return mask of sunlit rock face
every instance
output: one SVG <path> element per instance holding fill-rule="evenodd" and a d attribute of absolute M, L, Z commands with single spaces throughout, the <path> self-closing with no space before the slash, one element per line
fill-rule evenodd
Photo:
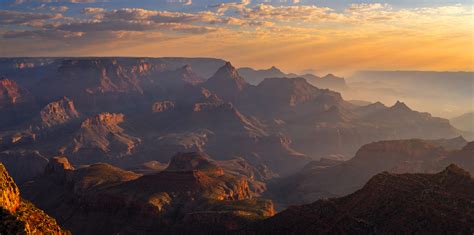
<path fill-rule="evenodd" d="M 69 234 L 69 232 L 64 230 L 57 224 L 56 220 L 52 218 L 36 207 L 30 202 L 25 200 L 20 197 L 20 192 L 14 181 L 9 175 L 4 166 L 0 163 L 0 233 L 11 234 Z"/>
<path fill-rule="evenodd" d="M 16 82 L 10 80 L 3 77 L 0 81 L 0 106 L 1 108 L 21 102 L 25 95 L 26 91 L 19 87 Z"/>
<path fill-rule="evenodd" d="M 58 125 L 62 125 L 67 123 L 75 119 L 79 118 L 80 114 L 76 109 L 73 101 L 67 98 L 68 97 L 64 97 L 59 100 L 52 102 L 45 106 L 40 112 L 40 116 L 41 122 L 38 128 L 50 128 Z"/>

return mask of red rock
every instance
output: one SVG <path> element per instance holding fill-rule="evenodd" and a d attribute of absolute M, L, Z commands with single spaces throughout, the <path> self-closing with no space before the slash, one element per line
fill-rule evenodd
<path fill-rule="evenodd" d="M 167 101 L 159 101 L 154 103 L 152 107 L 152 111 L 155 113 L 160 113 L 168 111 L 174 108 L 175 107 L 175 103 L 171 101 L 165 100 Z"/>
<path fill-rule="evenodd" d="M 28 102 L 31 100 L 31 96 L 27 90 L 18 85 L 15 81 L 4 78 L 0 78 L 0 108 L 2 108 L 10 106 L 21 103 Z"/>
<path fill-rule="evenodd" d="M 40 111 L 40 116 L 41 122 L 39 125 L 43 128 L 49 128 L 54 126 L 61 125 L 67 123 L 72 120 L 79 118 L 80 115 L 78 111 L 75 109 L 74 102 L 70 100 L 66 97 L 64 97 L 57 101 L 50 103 L 46 106 Z"/>

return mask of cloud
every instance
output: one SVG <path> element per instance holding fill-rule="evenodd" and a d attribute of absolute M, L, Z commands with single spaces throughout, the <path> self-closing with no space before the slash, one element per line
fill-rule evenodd
<path fill-rule="evenodd" d="M 50 14 L 34 13 L 17 11 L 9 10 L 0 10 L 0 24 L 7 25 L 25 25 L 29 26 L 43 24 L 45 20 L 57 19 L 62 18 L 63 15 L 59 13 Z"/>
<path fill-rule="evenodd" d="M 29 31 L 21 30 L 18 30 L 14 31 L 9 31 L 3 34 L 3 37 L 7 39 L 25 38 L 36 39 L 58 40 L 63 40 L 69 38 L 81 37 L 85 34 L 81 32 L 72 32 L 56 30 L 41 30 Z"/>
<path fill-rule="evenodd" d="M 148 24 L 159 23 L 215 23 L 219 21 L 219 20 L 215 14 L 211 12 L 185 13 L 181 12 L 157 11 L 137 8 L 122 8 L 124 9 L 112 10 L 114 11 L 103 12 L 103 21 L 139 21 L 144 22 Z"/>
<path fill-rule="evenodd" d="M 419 8 L 415 9 L 415 11 L 421 14 L 440 15 L 452 15 L 469 14 L 473 15 L 473 11 L 472 11 L 474 6 L 471 6 L 471 9 L 465 9 L 467 8 L 460 4 L 455 4 L 455 5 L 426 8 Z"/>
<path fill-rule="evenodd" d="M 346 10 L 346 12 L 365 12 L 370 11 L 386 9 L 385 10 L 391 9 L 391 7 L 389 4 L 373 3 L 361 3 L 359 4 L 351 4 Z"/>
<path fill-rule="evenodd" d="M 51 6 L 49 9 L 52 11 L 65 12 L 70 8 L 66 6 Z"/>
<path fill-rule="evenodd" d="M 88 7 L 89 8 L 84 8 L 82 11 L 83 14 L 95 14 L 104 13 L 105 11 L 105 9 L 104 8 L 100 8 Z"/>
<path fill-rule="evenodd" d="M 18 4 L 37 3 L 60 3 L 58 2 L 67 3 L 91 3 L 104 2 L 108 0 L 15 0 L 14 4 Z"/>
<path fill-rule="evenodd" d="M 297 21 L 320 20 L 332 18 L 331 12 L 334 10 L 325 7 L 309 6 L 274 6 L 266 4 L 259 4 L 251 8 L 246 8 L 241 11 L 241 16 L 244 18 L 256 20 L 284 21 L 286 22 L 291 21 Z"/>
<path fill-rule="evenodd" d="M 249 0 L 243 0 L 240 2 L 236 2 L 222 3 L 214 5 L 211 5 L 210 8 L 214 8 L 219 14 L 223 14 L 230 10 L 232 10 L 241 11 L 245 9 L 247 5 L 248 5 L 252 2 Z"/>
<path fill-rule="evenodd" d="M 63 13 L 70 9 L 66 6 L 49 6 L 46 4 L 42 4 L 34 8 L 33 9 L 37 11 L 39 10 L 42 11 L 62 12 Z"/>
<path fill-rule="evenodd" d="M 192 5 L 193 1 L 192 3 L 192 0 L 166 0 L 167 3 L 176 3 L 187 6 Z"/>

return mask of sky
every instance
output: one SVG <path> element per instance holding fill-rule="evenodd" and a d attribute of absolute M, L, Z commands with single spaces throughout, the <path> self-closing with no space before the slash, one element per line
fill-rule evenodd
<path fill-rule="evenodd" d="M 154 0 L 0 0 L 0 56 L 135 56 L 158 57 L 165 56 L 214 57 L 228 60 L 239 67 L 248 66 L 261 69 L 276 66 L 288 72 L 315 71 L 322 74 L 328 72 L 346 75 L 358 70 L 420 70 L 443 71 L 474 71 L 474 4 L 472 0 L 381 0 L 377 1 L 355 0 Z"/>

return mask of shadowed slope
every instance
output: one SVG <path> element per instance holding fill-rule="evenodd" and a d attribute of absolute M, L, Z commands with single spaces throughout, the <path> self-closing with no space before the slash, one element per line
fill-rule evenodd
<path fill-rule="evenodd" d="M 471 204 L 474 199 L 474 180 L 468 173 L 455 165 L 451 165 L 441 172 L 436 174 L 403 174 L 399 175 L 387 173 L 382 173 L 375 176 L 360 190 L 350 195 L 340 198 L 321 200 L 308 205 L 291 207 L 271 218 L 256 224 L 242 234 L 309 234 L 358 233 L 368 234 L 393 233 L 425 233 L 429 234 L 450 233 L 462 233 L 469 234 L 474 231 L 474 209 Z"/>

